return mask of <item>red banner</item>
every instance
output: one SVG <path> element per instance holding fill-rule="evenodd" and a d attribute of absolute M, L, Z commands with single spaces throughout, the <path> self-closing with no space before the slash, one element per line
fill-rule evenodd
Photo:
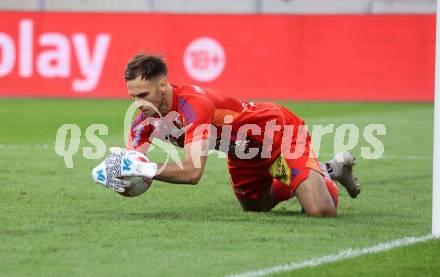
<path fill-rule="evenodd" d="M 87 13 L 4 13 L 0 14 L 0 97 L 70 97 L 115 98 L 126 97 L 124 67 L 129 58 L 140 51 L 163 53 L 169 65 L 170 81 L 177 83 L 189 83 L 221 89 L 230 94 L 240 98 L 256 98 L 310 100 L 432 101 L 434 92 L 435 15 L 305 15 L 301 16 L 283 15 L 195 15 Z"/>

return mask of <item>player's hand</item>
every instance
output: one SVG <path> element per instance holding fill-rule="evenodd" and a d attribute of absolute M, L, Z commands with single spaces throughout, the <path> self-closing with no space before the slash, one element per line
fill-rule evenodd
<path fill-rule="evenodd" d="M 115 147 L 111 147 L 109 151 L 113 154 L 121 156 L 120 173 L 122 178 L 127 177 L 133 176 L 149 178 L 150 179 L 154 177 L 157 170 L 157 164 L 149 161 L 147 157 L 143 154 L 137 151 L 133 150 L 128 150 L 120 148 Z"/>
<path fill-rule="evenodd" d="M 122 157 L 121 153 L 111 152 L 109 156 L 102 162 L 92 170 L 92 177 L 95 182 L 103 185 L 108 188 L 112 189 L 117 192 L 123 193 L 130 184 L 126 181 L 120 179 L 121 175 L 121 165 Z"/>
<path fill-rule="evenodd" d="M 150 178 L 154 176 L 157 170 L 157 164 L 149 162 L 146 156 L 134 150 L 126 150 L 121 148 L 111 147 L 109 156 L 104 161 L 92 170 L 92 177 L 94 181 L 114 190 L 118 192 L 123 192 L 130 186 L 129 182 L 123 180 L 124 177 L 135 176 Z"/>

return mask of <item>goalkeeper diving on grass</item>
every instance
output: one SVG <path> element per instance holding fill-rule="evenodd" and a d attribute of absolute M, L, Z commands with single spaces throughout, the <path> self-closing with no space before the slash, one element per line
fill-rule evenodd
<path fill-rule="evenodd" d="M 311 137 L 304 125 L 304 121 L 286 108 L 274 103 L 256 103 L 237 100 L 220 91 L 193 85 L 177 85 L 169 82 L 167 65 L 162 57 L 152 54 L 138 54 L 129 61 L 125 70 L 125 79 L 129 95 L 136 103 L 138 112 L 132 123 L 126 148 L 111 148 L 109 156 L 93 170 L 92 175 L 95 181 L 122 194 L 133 186 L 132 177 L 143 178 L 147 188 L 154 179 L 169 183 L 194 185 L 199 182 L 203 174 L 209 150 L 214 149 L 227 153 L 227 163 L 232 188 L 244 211 L 269 211 L 281 202 L 296 197 L 307 215 L 329 217 L 336 216 L 338 203 L 338 188 L 335 181 L 341 184 L 352 198 L 356 198 L 360 192 L 360 183 L 353 174 L 355 159 L 350 152 L 337 153 L 333 159 L 325 163 L 320 163 L 311 148 Z M 179 162 L 156 163 L 145 156 L 154 137 L 184 148 L 184 159 Z"/>

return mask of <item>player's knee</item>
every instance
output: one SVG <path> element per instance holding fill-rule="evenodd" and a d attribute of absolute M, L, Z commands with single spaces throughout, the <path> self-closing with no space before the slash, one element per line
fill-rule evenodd
<path fill-rule="evenodd" d="M 243 211 L 248 212 L 268 212 L 272 209 L 273 205 L 271 205 L 268 203 L 264 203 L 260 201 L 247 200 L 241 199 L 240 201 Z"/>
<path fill-rule="evenodd" d="M 305 210 L 305 211 L 308 216 L 317 217 L 335 217 L 337 214 L 337 208 L 331 205 L 321 205 L 323 206 L 319 206 L 311 207 Z"/>
<path fill-rule="evenodd" d="M 326 217 L 335 217 L 337 214 L 337 209 L 333 206 L 329 206 L 324 208 L 321 210 L 321 216 Z"/>
<path fill-rule="evenodd" d="M 274 207 L 274 203 L 272 195 L 271 189 L 269 186 L 268 189 L 264 191 L 263 191 L 257 195 L 252 195 L 248 197 L 238 197 L 238 199 L 243 209 L 243 211 L 250 212 L 268 212 Z"/>

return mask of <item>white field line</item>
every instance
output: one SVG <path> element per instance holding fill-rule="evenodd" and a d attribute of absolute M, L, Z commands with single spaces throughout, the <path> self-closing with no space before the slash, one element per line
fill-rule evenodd
<path fill-rule="evenodd" d="M 394 155 L 385 155 L 380 159 L 391 160 L 432 160 L 433 158 L 432 156 L 412 155 L 406 155 L 402 156 Z"/>
<path fill-rule="evenodd" d="M 375 246 L 357 249 L 348 249 L 340 251 L 339 253 L 323 256 L 300 262 L 294 262 L 280 265 L 269 268 L 229 275 L 226 277 L 250 277 L 265 276 L 271 274 L 290 271 L 308 267 L 314 267 L 323 264 L 331 263 L 364 255 L 387 251 L 392 249 L 409 245 L 433 239 L 435 237 L 431 235 L 426 235 L 419 237 L 408 237 L 385 243 L 382 243 Z"/>

